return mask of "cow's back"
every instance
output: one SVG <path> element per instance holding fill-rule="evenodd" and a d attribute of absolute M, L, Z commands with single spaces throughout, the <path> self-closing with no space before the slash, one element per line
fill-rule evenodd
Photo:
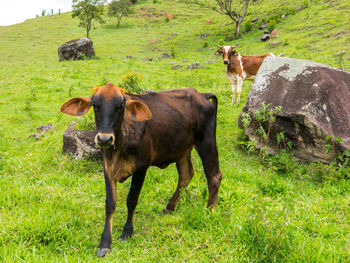
<path fill-rule="evenodd" d="M 194 89 L 189 88 L 159 92 L 151 92 L 139 95 L 133 95 L 139 100 L 146 104 L 149 108 L 152 114 L 152 118 L 146 122 L 143 141 L 149 145 L 152 158 L 152 165 L 160 166 L 169 164 L 182 157 L 184 153 L 192 148 L 196 139 L 198 139 L 209 128 L 215 128 L 215 119 L 216 109 L 214 104 L 203 94 L 199 93 Z"/>
<path fill-rule="evenodd" d="M 257 73 L 263 61 L 266 57 L 272 55 L 269 53 L 265 53 L 267 54 L 252 56 L 242 56 L 242 62 L 244 69 L 244 70 L 248 76 L 256 76 Z"/>

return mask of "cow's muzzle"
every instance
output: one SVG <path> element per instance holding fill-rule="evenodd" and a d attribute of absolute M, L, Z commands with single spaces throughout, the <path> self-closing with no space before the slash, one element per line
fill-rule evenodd
<path fill-rule="evenodd" d="M 113 145 L 114 145 L 115 141 L 115 137 L 114 134 L 110 133 L 98 133 L 95 137 L 95 141 L 96 145 L 102 148 L 108 148 Z"/>
<path fill-rule="evenodd" d="M 229 65 L 229 60 L 223 60 L 223 63 L 227 65 L 228 63 Z"/>

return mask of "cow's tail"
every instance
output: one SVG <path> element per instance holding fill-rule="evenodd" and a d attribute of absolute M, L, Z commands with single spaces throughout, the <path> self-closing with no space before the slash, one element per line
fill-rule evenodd
<path fill-rule="evenodd" d="M 214 94 L 210 93 L 202 93 L 205 97 L 205 98 L 209 100 L 214 104 L 215 108 L 215 116 L 214 131 L 215 139 L 216 137 L 216 131 L 217 119 L 217 115 L 218 101 L 217 97 Z"/>

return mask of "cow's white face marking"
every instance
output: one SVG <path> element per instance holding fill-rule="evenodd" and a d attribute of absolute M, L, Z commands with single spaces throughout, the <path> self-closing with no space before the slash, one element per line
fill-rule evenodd
<path fill-rule="evenodd" d="M 225 53 L 228 53 L 231 47 L 232 46 L 224 46 Z"/>
<path fill-rule="evenodd" d="M 226 67 L 230 64 L 230 60 L 229 57 L 230 59 L 229 53 L 231 49 L 231 46 L 224 46 L 224 62 L 227 66 Z"/>

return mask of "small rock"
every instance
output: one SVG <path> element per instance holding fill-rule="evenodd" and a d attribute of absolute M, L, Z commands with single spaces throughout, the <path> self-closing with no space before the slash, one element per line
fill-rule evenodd
<path fill-rule="evenodd" d="M 280 17 L 283 19 L 286 17 L 284 14 Z"/>
<path fill-rule="evenodd" d="M 44 133 L 49 130 L 53 128 L 53 127 L 52 123 L 48 123 L 48 124 L 40 126 L 37 127 L 37 131 L 43 133 Z"/>
<path fill-rule="evenodd" d="M 270 35 L 269 34 L 265 34 L 261 36 L 260 39 L 261 41 L 265 42 L 270 39 Z"/>
<path fill-rule="evenodd" d="M 194 62 L 196 63 L 193 63 L 187 66 L 187 69 L 198 69 L 202 68 L 200 63 L 198 62 Z"/>
<path fill-rule="evenodd" d="M 253 23 L 255 23 L 260 20 L 259 19 L 258 17 L 254 17 L 251 21 Z"/>
<path fill-rule="evenodd" d="M 264 24 L 263 22 L 259 28 L 259 30 L 263 30 L 268 27 L 268 23 L 264 22 Z"/>
<path fill-rule="evenodd" d="M 127 55 L 126 58 L 130 58 L 129 59 L 134 57 L 131 55 Z"/>
<path fill-rule="evenodd" d="M 306 6 L 301 6 L 297 8 L 296 11 L 300 11 L 306 8 Z"/>
<path fill-rule="evenodd" d="M 172 32 L 172 36 L 177 36 L 178 34 L 174 32 L 173 34 Z"/>
<path fill-rule="evenodd" d="M 38 140 L 49 130 L 53 128 L 53 127 L 52 123 L 50 123 L 45 125 L 39 126 L 36 128 L 38 132 L 39 133 L 35 133 L 29 136 L 29 137 L 33 137 L 37 139 Z"/>
<path fill-rule="evenodd" d="M 174 61 L 172 61 L 167 64 L 172 65 L 173 65 L 177 63 Z"/>
<path fill-rule="evenodd" d="M 170 58 L 171 56 L 167 53 L 163 52 L 165 53 L 162 53 L 161 58 L 166 59 L 166 58 Z"/>
<path fill-rule="evenodd" d="M 153 61 L 153 58 L 145 58 L 140 60 L 142 61 L 141 62 L 149 61 Z"/>
<path fill-rule="evenodd" d="M 269 30 L 265 30 L 264 33 L 265 34 L 269 34 L 271 32 Z"/>
<path fill-rule="evenodd" d="M 175 65 L 170 69 L 175 70 L 179 69 L 184 67 L 181 65 Z"/>
<path fill-rule="evenodd" d="M 204 33 L 200 35 L 200 36 L 198 37 L 202 39 L 207 37 L 210 35 L 208 33 Z"/>

